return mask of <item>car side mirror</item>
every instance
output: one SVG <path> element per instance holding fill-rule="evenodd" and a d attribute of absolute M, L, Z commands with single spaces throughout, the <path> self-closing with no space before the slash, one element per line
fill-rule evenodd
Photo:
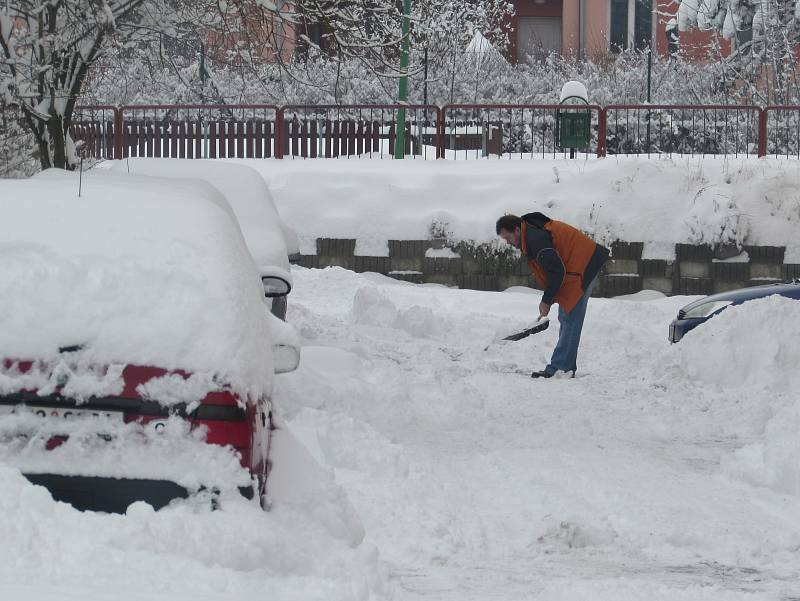
<path fill-rule="evenodd" d="M 265 296 L 268 298 L 274 298 L 288 295 L 291 290 L 291 285 L 288 280 L 278 276 L 272 275 L 270 276 L 263 276 L 261 278 Z"/>
<path fill-rule="evenodd" d="M 270 312 L 265 312 L 270 324 L 272 349 L 273 353 L 273 367 L 275 375 L 295 371 L 298 367 L 300 361 L 301 347 L 301 340 L 297 332 L 293 326 L 280 319 Z"/>
<path fill-rule="evenodd" d="M 273 349 L 274 373 L 279 374 L 292 372 L 296 370 L 300 361 L 300 349 L 296 346 L 288 344 L 274 344 Z"/>

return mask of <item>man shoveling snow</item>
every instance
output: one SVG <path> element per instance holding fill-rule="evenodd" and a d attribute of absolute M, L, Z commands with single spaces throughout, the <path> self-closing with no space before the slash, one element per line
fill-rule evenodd
<path fill-rule="evenodd" d="M 531 272 L 544 291 L 539 307 L 539 321 L 548 316 L 551 306 L 556 301 L 559 305 L 559 336 L 549 364 L 543 369 L 530 374 L 535 378 L 549 378 L 561 372 L 574 377 L 577 369 L 576 363 L 579 344 L 588 301 L 600 270 L 611 252 L 597 243 L 577 229 L 565 223 L 553 220 L 541 213 L 535 212 L 521 216 L 505 215 L 497 220 L 496 231 L 507 243 L 519 248 L 527 259 Z"/>

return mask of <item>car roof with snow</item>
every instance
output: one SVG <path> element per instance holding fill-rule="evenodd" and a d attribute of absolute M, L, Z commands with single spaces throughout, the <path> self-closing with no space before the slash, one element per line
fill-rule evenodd
<path fill-rule="evenodd" d="M 778 294 L 777 295 L 800 300 L 800 282 L 788 282 L 786 283 L 775 283 L 732 290 L 718 293 L 700 298 L 682 308 L 682 311 L 687 311 L 710 302 L 719 301 L 728 301 L 734 304 L 739 304 L 746 301 L 765 297 Z"/>
<path fill-rule="evenodd" d="M 262 274 L 272 276 L 274 266 L 284 270 L 287 277 L 290 270 L 286 238 L 287 230 L 276 208 L 267 184 L 256 170 L 245 165 L 212 160 L 152 158 L 131 158 L 124 161 L 112 161 L 112 169 L 136 174 L 163 177 L 198 178 L 215 186 L 228 201 L 237 217 L 248 247 Z M 296 235 L 289 230 L 290 237 Z"/>
<path fill-rule="evenodd" d="M 88 365 L 130 364 L 147 365 L 211 376 L 249 400 L 271 394 L 272 381 L 272 338 L 259 275 L 229 208 L 202 185 L 146 178 L 113 177 L 84 172 L 80 198 L 77 174 L 52 173 L 26 180 L 0 180 L 0 310 L 0 359 L 58 361 L 64 347 L 80 348 L 69 359 Z M 7 373 L 1 373 L 0 389 L 9 384 Z"/>

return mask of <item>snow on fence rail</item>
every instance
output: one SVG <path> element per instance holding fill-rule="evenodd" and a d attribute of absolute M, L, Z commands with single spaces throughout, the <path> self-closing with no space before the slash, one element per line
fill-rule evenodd
<path fill-rule="evenodd" d="M 419 105 L 336 105 L 304 106 L 245 105 L 189 105 L 77 106 L 70 130 L 73 139 L 84 141 L 84 155 L 107 159 L 133 156 L 191 158 L 377 158 L 394 157 L 398 120 L 405 122 L 405 156 L 414 159 L 446 159 L 566 157 L 570 154 L 559 139 L 559 119 L 570 113 L 583 113 L 589 125 L 589 144 L 577 150 L 603 156 L 610 154 L 683 154 L 800 156 L 800 106 L 673 105 L 452 105 L 442 107 Z M 0 176 L 19 174 L 19 140 L 32 141 L 17 113 L 7 107 L 0 110 Z"/>

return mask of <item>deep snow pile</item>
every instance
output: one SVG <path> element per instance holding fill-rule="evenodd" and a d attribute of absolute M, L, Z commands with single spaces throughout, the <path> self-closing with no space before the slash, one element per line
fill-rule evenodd
<path fill-rule="evenodd" d="M 374 546 L 360 543 L 358 533 L 343 527 L 332 529 L 339 508 L 331 509 L 330 502 L 313 515 L 296 504 L 275 502 L 270 512 L 263 512 L 256 502 L 248 502 L 235 493 L 223 497 L 220 509 L 210 512 L 208 499 L 201 495 L 190 501 L 180 501 L 156 513 L 145 503 L 132 504 L 125 515 L 81 513 L 64 504 L 54 503 L 45 489 L 28 483 L 17 471 L 0 464 L 0 598 L 38 601 L 56 596 L 63 599 L 107 599 L 110 595 L 122 601 L 155 600 L 241 600 L 265 598 L 287 601 L 362 601 L 382 598 L 384 581 Z M 324 496 L 337 495 L 330 482 L 322 478 L 315 489 Z"/>
<path fill-rule="evenodd" d="M 617 240 L 645 242 L 644 258 L 674 259 L 674 243 L 787 246 L 786 263 L 800 262 L 800 201 L 794 192 L 800 184 L 800 161 L 775 158 L 654 156 L 650 158 L 612 156 L 603 158 L 512 160 L 308 160 L 280 160 L 243 161 L 259 170 L 269 183 L 282 218 L 298 232 L 304 254 L 316 254 L 316 237 L 356 238 L 356 255 L 387 255 L 387 240 L 428 240 L 432 227 L 457 239 L 483 243 L 495 240 L 494 223 L 499 216 L 508 212 L 520 214 L 536 210 L 584 229 L 602 243 Z"/>
<path fill-rule="evenodd" d="M 761 394 L 788 393 L 800 389 L 800 371 L 790 368 L 800 363 L 800 302 L 777 295 L 729 307 L 713 317 L 708 327 L 699 327 L 689 332 L 672 353 L 676 377 L 721 388 L 746 389 Z"/>
<path fill-rule="evenodd" d="M 726 472 L 758 485 L 768 486 L 778 491 L 800 496 L 800 385 L 800 373 L 796 366 L 800 365 L 800 301 L 783 298 L 778 295 L 727 308 L 704 327 L 692 331 L 677 345 L 667 369 L 670 376 L 750 396 L 749 402 L 762 410 L 763 440 L 739 449 L 725 463 Z"/>
<path fill-rule="evenodd" d="M 185 370 L 227 382 L 246 399 L 270 395 L 272 384 L 271 334 L 259 278 L 230 208 L 204 192 L 198 185 L 89 173 L 84 175 L 82 197 L 78 197 L 78 180 L 75 174 L 0 182 L 0 341 L 0 358 L 59 362 L 59 348 L 81 345 L 85 348 L 70 354 L 68 363 L 88 371 L 92 365 L 133 364 Z M 110 373 L 108 379 L 78 378 L 70 385 L 86 384 L 86 390 L 74 390 L 76 397 L 120 392 L 123 380 Z M 9 393 L 17 372 L 13 366 L 0 374 L 0 388 Z"/>

